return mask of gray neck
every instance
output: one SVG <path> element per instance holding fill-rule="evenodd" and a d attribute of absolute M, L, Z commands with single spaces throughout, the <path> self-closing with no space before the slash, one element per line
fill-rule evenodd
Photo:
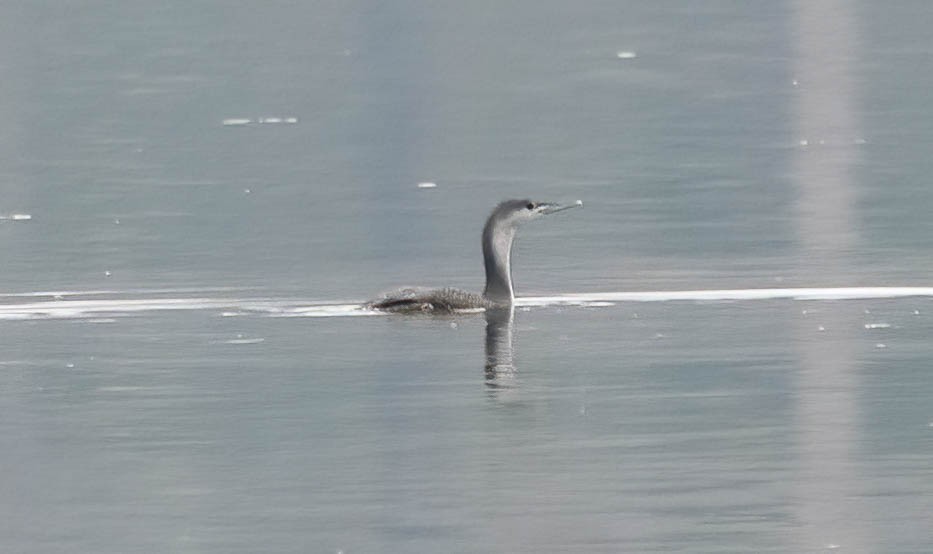
<path fill-rule="evenodd" d="M 486 287 L 483 294 L 485 298 L 497 304 L 510 305 L 514 298 L 511 275 L 510 256 L 516 228 L 506 224 L 496 224 L 491 217 L 484 227 L 482 241 L 486 278 Z"/>

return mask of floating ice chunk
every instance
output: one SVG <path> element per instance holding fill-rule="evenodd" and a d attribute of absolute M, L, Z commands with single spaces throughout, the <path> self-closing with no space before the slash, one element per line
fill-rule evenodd
<path fill-rule="evenodd" d="M 807 146 L 809 145 L 809 141 L 807 139 L 803 139 L 799 141 L 799 145 L 802 146 Z"/>
<path fill-rule="evenodd" d="M 19 221 L 28 221 L 32 219 L 32 214 L 21 214 L 15 213 L 8 216 L 0 216 L 0 220 Z"/>
<path fill-rule="evenodd" d="M 882 329 L 891 328 L 891 324 L 880 322 L 878 323 L 868 323 L 864 324 L 864 329 Z"/>
<path fill-rule="evenodd" d="M 799 84 L 798 80 L 794 79 L 792 82 L 792 85 L 795 87 L 799 86 Z"/>
<path fill-rule="evenodd" d="M 883 343 L 876 343 L 875 347 L 878 349 L 883 349 L 887 348 L 887 345 Z"/>
<path fill-rule="evenodd" d="M 818 331 L 823 332 L 825 331 L 825 327 L 821 325 L 818 327 Z"/>
<path fill-rule="evenodd" d="M 225 341 L 226 344 L 243 345 L 252 344 L 256 344 L 264 342 L 265 338 L 238 338 L 236 339 L 232 339 Z"/>
<path fill-rule="evenodd" d="M 632 51 L 618 51 L 616 55 L 617 59 L 635 59 L 637 56 L 636 52 Z"/>
<path fill-rule="evenodd" d="M 224 126 L 243 126 L 255 123 L 260 124 L 294 124 L 298 123 L 298 117 L 274 117 L 262 117 L 254 119 L 248 118 L 228 118 L 221 121 Z"/>
<path fill-rule="evenodd" d="M 75 367 L 75 364 L 73 363 L 67 363 L 65 367 L 71 369 Z"/>
<path fill-rule="evenodd" d="M 417 188 L 423 189 L 427 189 L 436 188 L 437 184 L 433 182 L 421 182 L 417 184 Z"/>
<path fill-rule="evenodd" d="M 112 272 L 108 270 L 104 272 L 104 274 L 106 277 L 110 277 L 112 274 Z"/>
<path fill-rule="evenodd" d="M 920 311 L 915 309 L 913 312 L 913 315 L 920 315 Z"/>

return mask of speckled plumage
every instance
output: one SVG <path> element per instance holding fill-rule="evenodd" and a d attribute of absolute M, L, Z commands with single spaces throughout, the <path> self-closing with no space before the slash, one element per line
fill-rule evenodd
<path fill-rule="evenodd" d="M 402 288 L 385 294 L 382 298 L 373 301 L 368 304 L 368 308 L 398 313 L 431 312 L 454 312 L 458 311 L 490 308 L 497 305 L 478 294 L 454 288 L 441 288 L 437 289 L 423 288 Z"/>

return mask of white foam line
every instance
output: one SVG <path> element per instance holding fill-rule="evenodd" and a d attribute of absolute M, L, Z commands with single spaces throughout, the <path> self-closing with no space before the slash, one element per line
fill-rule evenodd
<path fill-rule="evenodd" d="M 364 308 L 362 304 L 334 304 L 330 305 L 322 305 L 295 307 L 285 310 L 280 313 L 270 314 L 274 317 L 332 317 L 385 315 L 386 312 L 381 312 Z"/>
<path fill-rule="evenodd" d="M 57 318 L 78 318 L 92 315 L 172 310 L 195 310 L 225 306 L 236 301 L 202 298 L 192 298 L 188 299 L 131 299 L 109 300 L 69 300 L 0 305 L 0 319 Z"/>
<path fill-rule="evenodd" d="M 113 316 L 146 312 L 167 311 L 223 310 L 220 315 L 235 313 L 243 315 L 260 315 L 282 317 L 328 317 L 362 315 L 375 315 L 379 313 L 363 309 L 360 304 L 342 304 L 302 305 L 290 300 L 210 298 L 193 298 L 108 299 L 104 300 L 55 300 L 10 304 L 0 304 L 0 320 L 61 319 L 97 318 L 101 316 Z"/>
<path fill-rule="evenodd" d="M 35 291 L 8 293 L 0 293 L 0 298 L 56 297 L 83 296 L 118 295 L 133 294 L 177 294 L 200 293 L 233 292 L 240 292 L 250 290 L 249 288 L 233 287 L 193 288 L 136 289 L 116 290 L 73 290 L 51 291 Z"/>
<path fill-rule="evenodd" d="M 0 305 L 0 320 L 59 319 L 109 318 L 122 314 L 163 311 L 218 310 L 218 315 L 257 315 L 271 317 L 337 317 L 383 315 L 385 313 L 366 309 L 362 304 L 330 303 L 314 304 L 293 299 L 181 298 L 92 299 L 73 300 L 67 298 Z M 825 288 L 743 289 L 590 293 L 518 298 L 515 303 L 519 307 L 572 306 L 595 307 L 610 306 L 616 302 L 698 301 L 703 302 L 772 300 L 777 299 L 808 300 L 832 300 L 877 299 L 915 297 L 933 297 L 933 287 L 841 287 Z M 57 293 L 26 293 L 5 296 L 35 296 L 66 295 L 70 292 Z M 76 294 L 107 294 L 111 291 L 84 291 Z"/>
<path fill-rule="evenodd" d="M 538 306 L 600 302 L 650 302 L 673 301 L 740 301 L 782 299 L 803 300 L 839 300 L 917 297 L 933 297 L 933 287 L 837 287 L 835 288 L 788 288 L 667 291 L 617 292 L 590 293 L 550 296 L 517 298 L 515 304 L 519 306 Z"/>

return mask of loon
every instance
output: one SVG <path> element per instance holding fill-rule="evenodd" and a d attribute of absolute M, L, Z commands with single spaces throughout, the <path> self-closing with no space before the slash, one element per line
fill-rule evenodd
<path fill-rule="evenodd" d="M 512 199 L 501 202 L 492 212 L 485 224 L 482 235 L 482 246 L 485 266 L 486 284 L 483 294 L 479 294 L 452 288 L 431 289 L 427 288 L 405 288 L 385 294 L 382 298 L 369 302 L 366 306 L 371 309 L 398 313 L 421 312 L 451 312 L 463 310 L 488 309 L 510 307 L 515 299 L 511 273 L 511 251 L 517 228 L 522 224 L 540 217 L 584 205 L 580 200 L 568 205 Z"/>

